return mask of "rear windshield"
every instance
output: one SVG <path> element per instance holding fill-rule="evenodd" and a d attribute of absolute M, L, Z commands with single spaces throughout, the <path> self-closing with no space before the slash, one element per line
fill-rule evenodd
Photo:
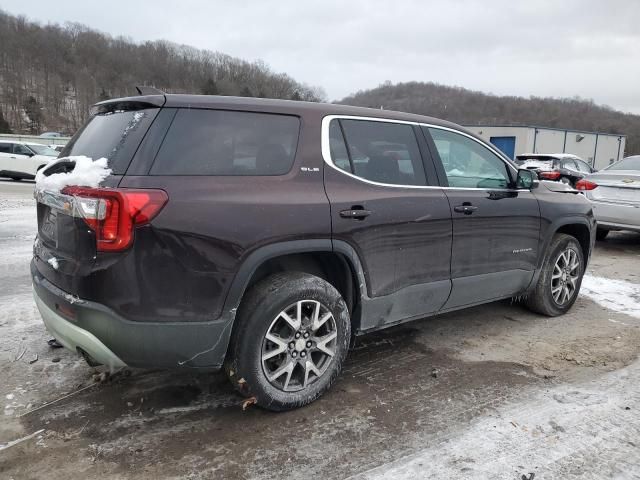
<path fill-rule="evenodd" d="M 61 153 L 60 157 L 84 155 L 95 160 L 104 157 L 108 159 L 108 165 L 116 175 L 124 174 L 136 150 L 149 127 L 159 110 L 158 107 L 138 110 L 118 111 L 98 114 L 91 117 L 86 123 L 67 144 Z"/>
<path fill-rule="evenodd" d="M 606 170 L 640 170 L 640 156 L 635 156 L 631 157 L 628 157 L 606 168 Z"/>
<path fill-rule="evenodd" d="M 177 114 L 166 136 L 150 171 L 151 175 L 282 175 L 290 171 L 295 155 L 300 125 L 300 120 L 296 116 L 233 111 L 180 109 Z"/>

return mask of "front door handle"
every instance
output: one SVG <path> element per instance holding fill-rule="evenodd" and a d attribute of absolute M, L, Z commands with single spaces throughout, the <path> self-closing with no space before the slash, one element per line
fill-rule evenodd
<path fill-rule="evenodd" d="M 478 209 L 478 207 L 472 205 L 468 202 L 466 202 L 461 205 L 455 206 L 454 209 L 455 212 L 462 213 L 466 215 L 470 215 Z"/>
<path fill-rule="evenodd" d="M 353 206 L 351 209 L 343 210 L 339 213 L 342 218 L 349 218 L 358 220 L 362 220 L 369 216 L 373 212 L 366 210 L 360 206 Z"/>

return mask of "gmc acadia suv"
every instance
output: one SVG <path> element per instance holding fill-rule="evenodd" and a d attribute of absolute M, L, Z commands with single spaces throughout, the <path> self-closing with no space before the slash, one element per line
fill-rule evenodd
<path fill-rule="evenodd" d="M 566 313 L 575 301 L 594 241 L 595 225 L 589 201 L 560 183 L 538 182 L 534 172 L 519 170 L 496 149 L 455 124 L 417 115 L 336 105 L 260 99 L 166 94 L 141 96 L 101 102 L 94 107 L 91 118 L 66 146 L 61 156 L 107 157 L 112 172 L 99 187 L 68 186 L 60 192 L 37 190 L 38 232 L 31 269 L 36 302 L 47 328 L 65 347 L 84 355 L 90 363 L 110 366 L 224 368 L 238 390 L 269 410 L 285 410 L 311 403 L 334 383 L 343 365 L 352 337 L 415 319 L 510 297 L 524 297 L 530 309 L 552 317 Z M 45 175 L 74 169 L 73 160 L 60 160 L 43 171 Z"/>

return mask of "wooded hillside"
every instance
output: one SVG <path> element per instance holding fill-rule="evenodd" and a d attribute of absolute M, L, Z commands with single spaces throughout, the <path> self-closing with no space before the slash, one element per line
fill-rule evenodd
<path fill-rule="evenodd" d="M 134 95 L 136 85 L 150 85 L 172 93 L 198 93 L 296 99 L 315 101 L 322 100 L 325 96 L 322 90 L 299 83 L 284 73 L 274 73 L 263 62 L 252 63 L 220 53 L 197 49 L 164 41 L 137 43 L 125 38 L 115 38 L 79 24 L 43 25 L 0 11 L 0 133 L 10 130 L 16 133 L 39 133 L 46 131 L 74 132 L 84 121 L 92 104 L 102 99 Z"/>
<path fill-rule="evenodd" d="M 620 134 L 627 135 L 626 155 L 640 154 L 640 115 L 626 114 L 604 106 L 597 106 L 593 101 L 576 98 L 565 99 L 530 97 L 496 96 L 462 88 L 439 85 L 434 83 L 412 82 L 393 84 L 387 82 L 374 89 L 359 92 L 340 101 L 345 104 L 402 111 L 432 116 L 448 120 L 461 124 L 532 125 Z"/>

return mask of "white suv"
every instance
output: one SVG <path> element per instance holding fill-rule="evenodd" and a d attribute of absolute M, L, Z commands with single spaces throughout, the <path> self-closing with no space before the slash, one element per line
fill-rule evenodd
<path fill-rule="evenodd" d="M 8 141 L 0 140 L 0 177 L 8 177 L 14 180 L 29 179 L 35 178 L 36 172 L 57 157 L 59 153 L 45 145 L 37 143 L 14 141 Z"/>

